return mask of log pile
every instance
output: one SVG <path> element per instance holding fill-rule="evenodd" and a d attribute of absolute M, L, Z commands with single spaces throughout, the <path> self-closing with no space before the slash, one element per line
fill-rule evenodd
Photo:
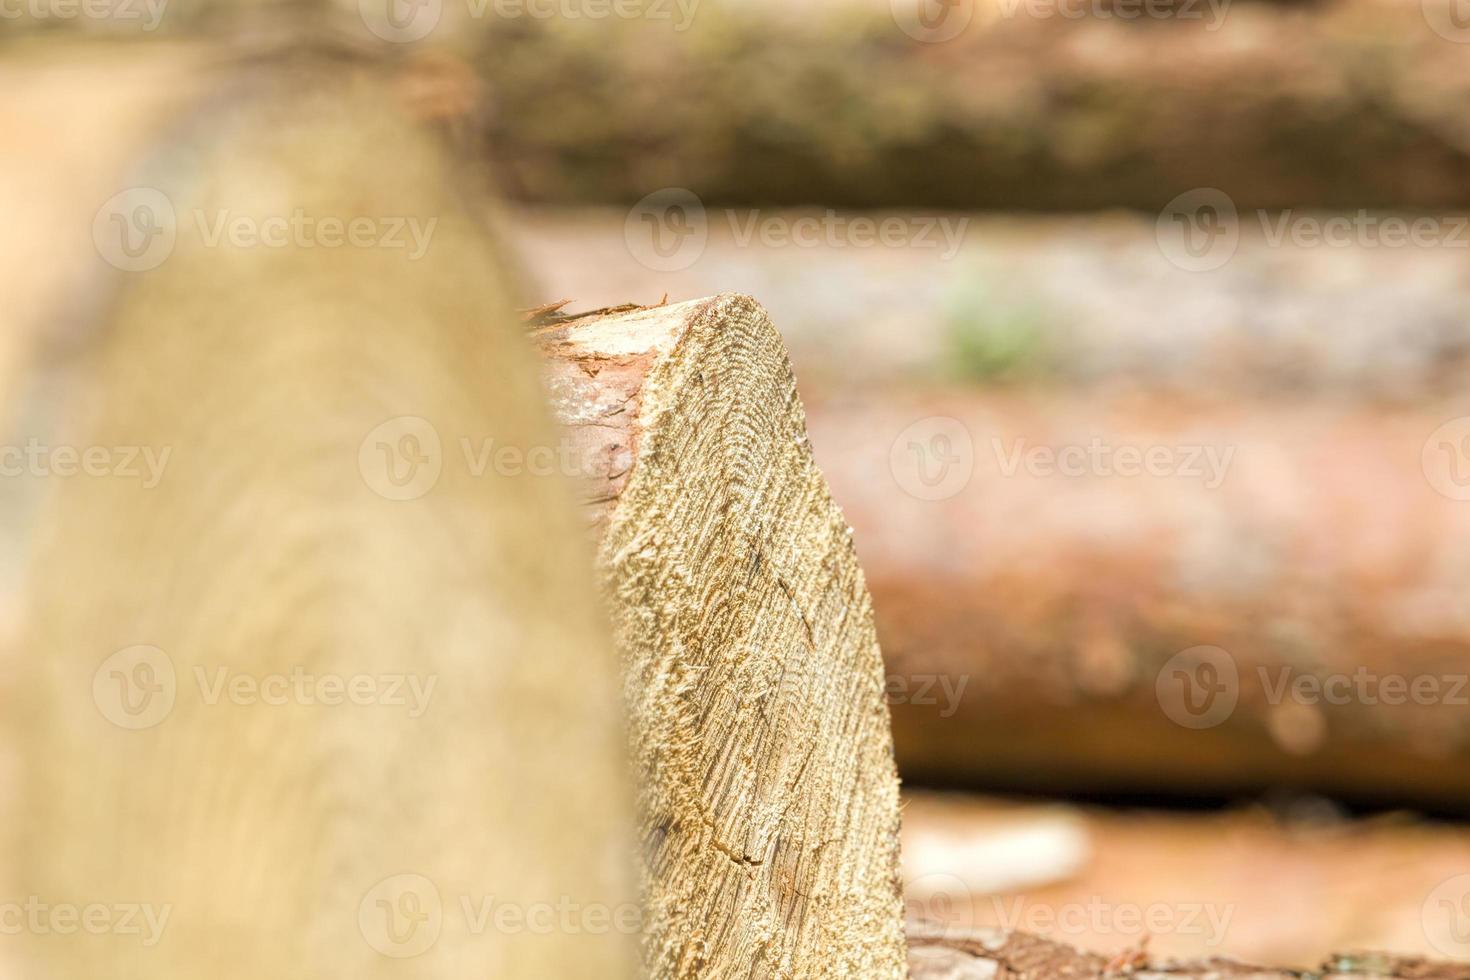
<path fill-rule="evenodd" d="M 1293 976 L 1229 963 L 1153 964 L 1144 952 L 1111 961 L 1022 935 L 904 934 L 897 874 L 898 788 L 872 607 L 847 526 L 810 454 L 802 407 L 778 332 L 756 302 L 740 295 L 577 318 L 544 315 L 533 330 L 556 414 L 567 427 L 597 542 L 595 564 L 561 477 L 489 466 L 474 447 L 554 444 L 532 358 L 508 327 L 509 285 L 454 163 L 415 127 L 384 109 L 395 99 L 372 77 L 337 74 L 301 88 L 268 81 L 194 119 L 152 173 L 182 215 L 228 210 L 264 221 L 285 206 L 323 215 L 434 216 L 438 233 L 414 263 L 392 250 L 223 247 L 185 220 L 165 260 L 126 284 L 104 328 L 89 338 L 79 442 L 168 450 L 169 468 L 151 488 L 115 479 L 75 480 L 57 488 L 34 570 L 22 712 L 11 733 L 28 757 L 22 818 L 8 829 L 7 852 L 25 892 L 59 901 L 148 901 L 169 925 L 142 949 L 131 934 L 29 937 L 25 974 L 141 978 L 440 977 L 486 970 L 505 979 L 636 976 L 633 932 L 643 932 L 647 972 L 658 980 L 739 977 L 938 977 Z M 643 902 L 626 929 L 637 848 L 612 639 L 621 647 L 643 844 Z M 1329 973 L 1460 980 L 1458 968 L 1359 955 L 1332 960 Z M 345 689 L 406 675 L 423 711 L 395 714 L 395 701 L 341 705 Z M 261 700 L 261 682 L 304 674 L 338 681 L 307 699 Z M 495 905 L 580 914 L 550 931 L 510 927 Z M 594 568 L 611 603 L 611 628 L 599 617 Z"/>

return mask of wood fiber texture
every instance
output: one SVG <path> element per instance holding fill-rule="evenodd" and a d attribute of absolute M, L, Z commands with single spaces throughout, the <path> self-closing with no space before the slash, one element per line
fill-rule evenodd
<path fill-rule="evenodd" d="M 167 192 L 177 216 L 177 244 L 158 268 L 133 274 L 89 349 L 78 438 L 91 445 L 167 448 L 169 464 L 155 487 L 113 477 L 58 481 L 33 574 L 26 717 L 12 720 L 28 760 L 23 825 L 6 829 L 26 891 L 54 903 L 149 903 L 170 915 L 157 943 L 118 933 L 33 936 L 21 974 L 37 980 L 189 980 L 633 977 L 637 968 L 636 841 L 615 655 L 569 480 L 472 467 L 463 446 L 552 441 L 534 356 L 512 325 L 509 287 L 462 178 L 437 142 L 394 114 L 391 96 L 366 77 L 336 71 L 240 85 L 144 168 L 143 180 Z M 299 210 L 311 218 L 436 221 L 426 251 L 291 241 L 282 247 L 211 242 L 205 231 L 222 213 L 260 223 Z M 265 687 L 299 670 L 311 677 L 377 681 L 372 698 L 342 701 L 342 690 Z M 258 681 L 275 702 L 214 687 L 221 676 Z M 158 652 L 108 668 L 114 653 L 142 645 Z M 409 684 L 387 691 L 396 675 L 433 694 L 405 707 Z"/>
<path fill-rule="evenodd" d="M 646 843 L 647 964 L 654 978 L 898 978 L 905 975 L 901 901 L 897 874 L 899 807 L 881 660 L 866 587 L 846 525 L 810 455 L 802 408 L 782 341 L 765 312 L 748 296 L 726 296 L 541 328 L 536 335 L 547 358 L 553 405 L 570 434 L 589 481 L 588 500 L 602 536 L 600 553 L 625 662 Z"/>

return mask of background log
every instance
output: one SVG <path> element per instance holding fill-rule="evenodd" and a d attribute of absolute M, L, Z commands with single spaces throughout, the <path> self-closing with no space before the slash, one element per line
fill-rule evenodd
<path fill-rule="evenodd" d="M 1327 980 L 1338 977 L 1371 977 L 1380 980 L 1464 980 L 1470 976 L 1470 965 L 1362 952 L 1334 954 L 1316 971 L 1310 973 L 1244 964 L 1224 958 L 1187 961 L 1162 961 L 1150 957 L 1144 947 L 1110 959 L 1025 933 L 991 930 L 966 934 L 918 923 L 909 932 L 910 980 L 1111 980 L 1128 977 L 1150 980 L 1174 978 L 1181 980 Z"/>
<path fill-rule="evenodd" d="M 888 666 L 897 752 L 906 779 L 1027 791 L 1233 796 L 1292 786 L 1355 802 L 1463 807 L 1470 793 L 1470 721 L 1465 710 L 1470 632 L 1459 601 L 1466 578 L 1459 556 L 1470 527 L 1464 504 L 1438 492 L 1420 463 L 1428 437 L 1459 407 L 1398 411 L 1277 405 L 1270 413 L 1226 405 L 1080 395 L 1054 398 L 953 392 L 917 397 L 871 397 L 812 408 L 810 424 L 823 469 L 855 528 Z M 1016 454 L 1085 448 L 1095 441 L 1107 447 L 1160 447 L 1182 461 L 1192 451 L 1196 473 L 1125 476 L 1092 465 L 1075 475 L 1013 462 Z M 894 454 L 899 437 L 926 450 L 938 420 L 952 420 L 965 482 L 943 499 L 922 499 L 912 453 Z M 1213 648 L 1223 695 L 1206 710 L 1188 710 L 1183 683 L 1200 648 Z"/>
<path fill-rule="evenodd" d="M 748 297 L 728 296 L 544 326 L 535 335 L 546 355 L 551 397 L 589 481 L 588 500 L 602 535 L 601 553 L 625 657 L 648 848 L 649 965 L 656 977 L 843 976 L 892 979 L 903 975 L 902 915 L 897 880 L 898 799 L 880 659 L 867 592 L 844 521 L 809 453 L 802 409 L 780 337 L 762 309 Z"/>
<path fill-rule="evenodd" d="M 362 71 L 297 64 L 231 81 L 141 176 L 169 200 L 121 217 L 177 236 L 156 267 L 133 275 L 79 367 L 84 404 L 62 443 L 144 449 L 167 461 L 152 486 L 116 473 L 57 481 L 35 570 L 17 741 L 28 762 L 20 821 L 5 828 L 24 894 L 52 903 L 145 903 L 161 921 L 156 935 L 36 932 L 19 975 L 161 980 L 189 978 L 632 977 L 636 960 L 634 837 L 614 655 L 597 608 L 592 564 L 565 481 L 473 469 L 459 447 L 487 440 L 550 441 L 534 358 L 509 325 L 509 291 L 467 181 L 436 142 L 393 113 L 393 95 Z M 298 210 L 313 219 L 434 222 L 425 250 L 292 239 L 281 247 L 208 239 L 220 215 L 256 228 Z"/>

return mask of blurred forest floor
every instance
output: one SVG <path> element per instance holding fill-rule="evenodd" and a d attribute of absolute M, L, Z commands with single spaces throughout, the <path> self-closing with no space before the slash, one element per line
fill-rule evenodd
<path fill-rule="evenodd" d="M 1150 954 L 1167 957 L 1228 957 L 1254 964 L 1313 969 L 1330 950 L 1369 949 L 1447 957 L 1454 947 L 1435 946 L 1426 938 L 1426 902 L 1442 881 L 1470 865 L 1470 837 L 1458 829 L 1395 813 L 1367 820 L 1349 818 L 1320 798 L 1202 813 L 1031 804 L 963 795 L 914 792 L 908 795 L 904 829 L 905 875 L 910 913 L 960 931 L 975 926 L 1005 926 L 1039 932 L 1076 947 L 1109 954 L 1137 946 L 1148 932 Z M 1140 918 L 1151 914 L 1158 929 L 1139 927 Z"/>

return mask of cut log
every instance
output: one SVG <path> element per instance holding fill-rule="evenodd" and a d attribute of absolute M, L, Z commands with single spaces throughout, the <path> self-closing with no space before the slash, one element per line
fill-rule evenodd
<path fill-rule="evenodd" d="M 496 98 L 490 145 L 513 195 L 540 202 L 631 203 L 662 187 L 686 188 L 708 202 L 877 208 L 900 206 L 966 209 L 1083 211 L 1127 206 L 1155 213 L 1176 195 L 1200 187 L 1221 187 L 1242 207 L 1338 207 L 1365 200 L 1412 208 L 1462 207 L 1470 201 L 1458 111 L 1470 71 L 1460 49 L 1425 27 L 1425 18 L 1457 37 L 1452 3 L 1388 4 L 1351 0 L 1304 9 L 1268 3 L 1231 11 L 1226 30 L 1212 35 L 1205 4 L 1189 15 L 1153 19 L 1147 32 L 1115 16 L 1011 17 L 979 3 L 935 4 L 936 23 L 915 32 L 941 44 L 908 37 L 894 19 L 914 16 L 914 5 L 842 1 L 800 7 L 766 2 L 710 5 L 678 30 L 646 17 L 602 22 L 492 20 L 480 62 Z M 545 120 L 578 119 L 575 132 Z"/>
<path fill-rule="evenodd" d="M 1311 978 L 1370 977 L 1379 980 L 1467 980 L 1470 976 L 1470 964 L 1439 962 L 1419 958 L 1357 952 L 1332 955 L 1318 970 L 1310 972 L 1252 965 L 1221 958 L 1186 961 L 1161 961 L 1150 958 L 1144 949 L 1111 958 L 1085 952 L 1030 934 L 998 930 L 961 934 L 920 924 L 909 928 L 910 980 L 1120 980 L 1131 976 L 1143 980 L 1307 980 Z"/>
<path fill-rule="evenodd" d="M 545 354 L 553 403 L 586 470 L 588 504 L 601 535 L 601 558 L 624 656 L 647 843 L 647 965 L 656 978 L 813 977 L 899 978 L 904 974 L 902 911 L 897 875 L 899 809 L 888 717 L 870 602 L 845 523 L 810 455 L 802 410 L 782 341 L 764 311 L 747 296 L 727 296 L 540 327 L 534 334 Z"/>
<path fill-rule="evenodd" d="M 1269 411 L 1237 405 L 1078 393 L 947 392 L 812 405 L 809 421 L 829 483 L 855 528 L 887 662 L 898 762 L 909 781 L 1033 792 L 1238 796 L 1288 786 L 1366 803 L 1462 807 L 1470 798 L 1470 731 L 1462 680 L 1470 645 L 1470 620 L 1459 613 L 1470 573 L 1455 557 L 1470 543 L 1470 512 L 1427 480 L 1420 456 L 1449 411 L 1273 404 Z M 893 449 L 926 449 L 939 432 L 955 436 L 957 470 L 974 465 L 945 499 L 925 499 L 916 456 Z M 1214 657 L 1225 697 L 1200 702 L 1218 709 L 1197 715 L 1183 699 L 1191 677 L 1205 681 L 1194 654 Z M 1161 450 L 1177 463 L 1163 474 L 1111 469 L 1123 449 Z M 1071 475 L 1044 463 L 1095 445 L 1120 453 Z"/>
<path fill-rule="evenodd" d="M 638 927 L 632 794 L 628 787 L 617 665 L 569 482 L 474 467 L 459 448 L 495 439 L 535 445 L 552 439 L 534 356 L 513 324 L 508 287 L 466 181 L 436 142 L 393 114 L 391 93 L 339 65 L 320 73 L 295 65 L 286 80 L 249 77 L 145 172 L 177 214 L 172 252 L 128 283 L 108 324 L 93 335 L 83 391 L 92 397 L 71 445 L 136 448 L 164 463 L 151 484 L 118 472 L 57 480 L 36 568 L 19 743 L 28 762 L 23 818 L 4 863 L 18 865 L 23 894 L 71 914 L 39 919 L 21 976 L 168 980 L 289 978 L 633 977 Z M 323 224 L 274 245 L 208 236 L 220 219 L 265 232 L 296 215 L 358 231 L 333 245 Z M 368 231 L 433 227 L 421 256 L 361 234 Z M 156 231 L 169 226 L 161 207 L 122 215 Z M 98 906 L 118 928 L 96 933 Z"/>

